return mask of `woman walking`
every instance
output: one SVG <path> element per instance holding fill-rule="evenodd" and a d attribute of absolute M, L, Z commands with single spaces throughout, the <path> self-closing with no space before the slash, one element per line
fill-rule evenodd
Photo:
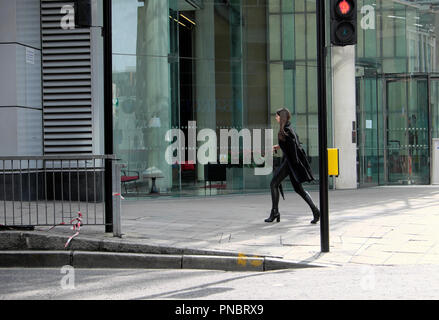
<path fill-rule="evenodd" d="M 308 192 L 303 189 L 302 183 L 314 181 L 310 166 L 307 157 L 293 128 L 290 121 L 291 115 L 288 109 L 282 108 L 276 112 L 276 120 L 280 125 L 280 129 L 278 135 L 279 144 L 273 147 L 273 151 L 282 150 L 283 154 L 281 164 L 275 171 L 270 185 L 271 189 L 272 203 L 272 208 L 270 216 L 264 221 L 270 223 L 276 220 L 280 223 L 279 202 L 281 183 L 288 175 L 294 188 L 295 192 L 299 194 L 307 203 L 311 208 L 314 218 L 310 223 L 315 224 L 320 220 L 320 212 L 313 202 Z"/>

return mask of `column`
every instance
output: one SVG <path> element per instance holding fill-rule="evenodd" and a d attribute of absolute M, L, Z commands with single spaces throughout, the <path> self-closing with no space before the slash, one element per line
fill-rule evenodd
<path fill-rule="evenodd" d="M 344 47 L 333 47 L 332 51 L 333 99 L 333 117 L 334 139 L 334 147 L 340 150 L 339 166 L 340 170 L 340 174 L 336 181 L 336 189 L 357 189 L 357 160 L 356 141 L 353 141 L 353 132 L 355 131 L 354 122 L 356 126 L 356 99 L 355 76 L 355 46 L 346 46 Z"/>
<path fill-rule="evenodd" d="M 202 129 L 208 128 L 216 130 L 216 96 L 215 92 L 216 88 L 215 73 L 215 28 L 214 1 L 205 1 L 203 9 L 196 11 L 196 27 L 195 42 L 196 46 L 195 50 L 196 54 L 196 72 L 195 76 L 196 90 L 196 104 L 195 106 L 198 131 Z M 198 180 L 204 180 L 204 166 L 197 164 Z"/>
<path fill-rule="evenodd" d="M 138 9 L 137 61 L 137 92 L 136 119 L 142 119 L 145 126 L 143 135 L 145 147 L 149 150 L 146 158 L 148 168 L 154 167 L 161 171 L 163 178 L 157 179 L 156 186 L 163 191 L 169 190 L 172 186 L 172 167 L 165 161 L 165 153 L 169 143 L 165 141 L 165 134 L 170 129 L 171 123 L 170 88 L 170 79 L 168 58 L 169 48 L 169 10 L 168 1 L 158 0 L 145 1 L 144 6 Z"/>

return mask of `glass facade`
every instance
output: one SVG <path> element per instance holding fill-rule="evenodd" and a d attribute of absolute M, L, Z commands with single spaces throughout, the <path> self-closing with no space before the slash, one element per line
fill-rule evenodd
<path fill-rule="evenodd" d="M 292 122 L 311 160 L 314 173 L 318 178 L 318 144 L 316 42 L 316 15 L 315 1 L 255 0 L 191 0 L 113 0 L 113 96 L 115 154 L 125 163 L 124 174 L 139 177 L 131 191 L 134 195 L 149 196 L 153 183 L 160 193 L 166 195 L 206 195 L 249 192 L 268 190 L 272 175 L 254 175 L 257 163 L 243 164 L 243 143 L 239 146 L 240 163 L 213 167 L 189 160 L 193 151 L 187 143 L 193 140 L 193 125 L 198 133 L 204 129 L 212 129 L 220 138 L 220 129 L 237 130 L 273 129 L 273 143 L 277 144 L 278 125 L 274 119 L 277 108 L 286 107 L 292 112 Z M 172 141 L 166 141 L 165 136 L 169 129 L 180 129 L 186 142 L 184 146 L 185 163 L 168 164 L 164 155 Z M 196 143 L 196 153 L 203 147 L 203 141 Z M 260 142 L 264 145 L 264 133 Z"/>
<path fill-rule="evenodd" d="M 286 107 L 291 111 L 293 124 L 311 160 L 312 169 L 318 179 L 318 133 L 316 15 L 315 0 L 288 0 L 113 0 L 113 100 L 115 153 L 125 163 L 124 175 L 138 177 L 131 188 L 127 182 L 127 195 L 149 196 L 154 184 L 162 195 L 206 195 L 268 191 L 272 175 L 255 175 L 256 163 L 242 164 L 246 153 L 242 143 L 239 148 L 240 163 L 215 167 L 205 165 L 190 157 L 203 149 L 205 141 L 197 141 L 196 135 L 203 129 L 211 129 L 220 138 L 220 130 L 274 129 L 273 143 L 277 144 L 278 125 L 274 118 L 276 109 Z M 358 42 L 356 49 L 357 170 L 359 186 L 398 184 L 430 184 L 431 138 L 439 138 L 439 79 L 437 55 L 439 25 L 438 6 L 435 2 L 419 1 L 358 0 Z M 184 140 L 185 163 L 168 163 L 165 159 L 169 145 L 176 142 L 175 137 L 168 141 L 164 137 L 170 129 L 180 129 Z M 331 90 L 328 90 L 328 125 L 332 123 Z M 328 50 L 328 88 L 331 88 L 331 50 Z M 332 141 L 332 128 L 328 127 L 328 136 Z M 217 141 L 217 160 L 221 153 Z M 188 141 L 196 141 L 193 148 Z M 233 151 L 226 158 L 233 158 Z M 317 188 L 316 184 L 305 187 Z"/>
<path fill-rule="evenodd" d="M 439 15 L 434 1 L 412 1 L 358 0 L 358 27 L 359 27 L 356 64 L 357 76 L 357 108 L 358 144 L 358 173 L 360 186 L 396 184 L 430 184 L 430 160 L 431 140 L 438 135 L 438 123 L 437 78 L 438 66 L 437 55 L 439 24 Z"/>

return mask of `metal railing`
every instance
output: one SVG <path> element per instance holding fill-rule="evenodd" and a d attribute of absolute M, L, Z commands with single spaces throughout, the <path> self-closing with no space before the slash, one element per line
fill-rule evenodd
<path fill-rule="evenodd" d="M 114 156 L 102 155 L 87 156 L 83 155 L 65 155 L 61 156 L 46 156 L 0 157 L 0 225 L 12 227 L 51 226 L 67 224 L 81 213 L 83 225 L 105 225 L 105 160 L 116 160 Z M 108 182 L 113 184 L 113 189 L 120 188 L 120 177 L 118 181 Z M 117 171 L 119 167 L 113 162 L 112 168 Z M 119 216 L 121 212 L 116 212 Z"/>

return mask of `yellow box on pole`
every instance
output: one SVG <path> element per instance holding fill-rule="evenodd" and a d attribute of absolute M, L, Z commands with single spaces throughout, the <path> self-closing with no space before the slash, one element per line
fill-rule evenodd
<path fill-rule="evenodd" d="M 339 175 L 339 149 L 332 148 L 334 149 L 328 149 L 328 175 L 330 176 L 334 176 L 338 177 Z"/>

